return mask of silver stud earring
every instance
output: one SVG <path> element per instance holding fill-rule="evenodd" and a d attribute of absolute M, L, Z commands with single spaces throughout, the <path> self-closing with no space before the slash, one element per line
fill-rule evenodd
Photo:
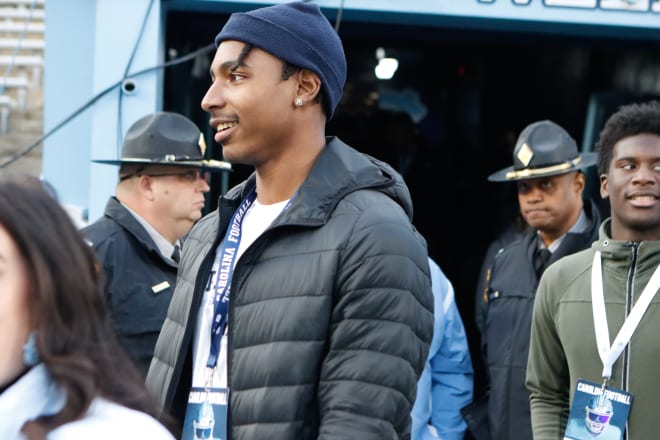
<path fill-rule="evenodd" d="M 301 107 L 303 105 L 303 101 L 302 98 L 296 98 L 294 102 L 294 105 L 297 107 Z"/>
<path fill-rule="evenodd" d="M 29 367 L 36 365 L 39 361 L 39 356 L 36 344 L 36 332 L 32 331 L 29 335 L 27 340 L 23 347 L 23 360 L 25 365 Z"/>

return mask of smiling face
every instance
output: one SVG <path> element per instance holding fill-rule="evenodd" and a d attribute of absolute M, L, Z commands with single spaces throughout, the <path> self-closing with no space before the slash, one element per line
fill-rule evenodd
<path fill-rule="evenodd" d="M 256 166 L 279 154 L 286 148 L 292 135 L 294 104 L 296 96 L 296 81 L 292 78 L 283 81 L 283 61 L 262 50 L 255 48 L 250 49 L 247 55 L 243 54 L 245 43 L 229 40 L 222 42 L 217 49 L 211 68 L 212 83 L 202 101 L 202 108 L 211 114 L 210 124 L 216 130 L 215 141 L 223 146 L 223 157 L 230 162 Z"/>
<path fill-rule="evenodd" d="M 653 134 L 640 134 L 624 138 L 614 146 L 612 158 L 607 173 L 600 176 L 601 183 L 600 192 L 603 198 L 609 198 L 611 208 L 612 228 L 612 239 L 619 240 L 639 241 L 646 240 L 656 240 L 660 238 L 660 136 Z"/>
<path fill-rule="evenodd" d="M 30 332 L 29 306 L 28 302 L 29 292 L 29 283 L 25 262 L 12 238 L 4 228 L 0 225 L 0 350 L 3 354 L 0 358 L 0 387 L 5 386 L 17 377 L 26 368 L 23 362 L 22 353 L 22 348 L 26 341 Z"/>
<path fill-rule="evenodd" d="M 576 222 L 583 205 L 582 200 L 582 194 L 585 184 L 584 173 L 572 172 L 562 175 L 522 180 L 518 182 L 518 198 L 521 215 L 529 225 L 540 232 L 547 245 L 567 232 Z"/>

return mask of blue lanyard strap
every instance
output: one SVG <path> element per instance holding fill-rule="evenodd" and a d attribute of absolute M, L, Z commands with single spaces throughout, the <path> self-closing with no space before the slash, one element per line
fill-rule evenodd
<path fill-rule="evenodd" d="M 236 261 L 236 257 L 241 238 L 241 230 L 242 224 L 245 214 L 256 198 L 256 192 L 252 191 L 243 201 L 233 215 L 228 229 L 222 242 L 220 252 L 221 258 L 219 266 L 219 271 L 214 288 L 214 296 L 213 300 L 214 310 L 214 317 L 211 328 L 211 338 L 210 351 L 207 363 L 207 368 L 215 368 L 220 350 L 220 342 L 227 323 L 229 297 L 231 282 Z"/>

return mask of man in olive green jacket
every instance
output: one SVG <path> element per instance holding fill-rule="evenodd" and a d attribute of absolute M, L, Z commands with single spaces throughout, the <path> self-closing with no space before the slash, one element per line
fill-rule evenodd
<path fill-rule="evenodd" d="M 578 379 L 602 383 L 607 374 L 607 358 L 602 356 L 603 344 L 598 345 L 593 316 L 604 317 L 592 303 L 592 265 L 597 279 L 601 279 L 607 328 L 598 335 L 609 334 L 609 340 L 613 341 L 660 263 L 660 102 L 653 102 L 624 106 L 607 121 L 597 144 L 601 196 L 609 199 L 611 208 L 610 217 L 601 224 L 598 241 L 589 249 L 565 257 L 550 266 L 544 273 L 537 292 L 532 321 L 531 339 L 526 384 L 531 393 L 530 400 L 534 440 L 555 440 L 563 438 Z M 657 338 L 660 333 L 660 299 L 655 288 L 649 305 L 621 353 L 615 357 L 607 386 L 633 394 L 627 426 L 623 438 L 627 440 L 647 440 L 657 438 L 660 431 L 660 418 L 657 413 L 660 402 L 660 376 L 657 371 L 660 354 Z M 598 261 L 602 262 L 602 271 L 598 270 Z"/>

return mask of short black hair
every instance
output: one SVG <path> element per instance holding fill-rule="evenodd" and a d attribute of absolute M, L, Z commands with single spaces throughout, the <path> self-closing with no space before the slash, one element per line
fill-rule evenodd
<path fill-rule="evenodd" d="M 599 138 L 596 144 L 595 148 L 598 152 L 598 159 L 597 166 L 599 175 L 607 174 L 612 159 L 614 146 L 622 139 L 644 133 L 653 134 L 660 136 L 660 102 L 656 100 L 652 100 L 644 103 L 635 103 L 621 106 L 614 114 L 610 116 L 600 133 Z"/>

